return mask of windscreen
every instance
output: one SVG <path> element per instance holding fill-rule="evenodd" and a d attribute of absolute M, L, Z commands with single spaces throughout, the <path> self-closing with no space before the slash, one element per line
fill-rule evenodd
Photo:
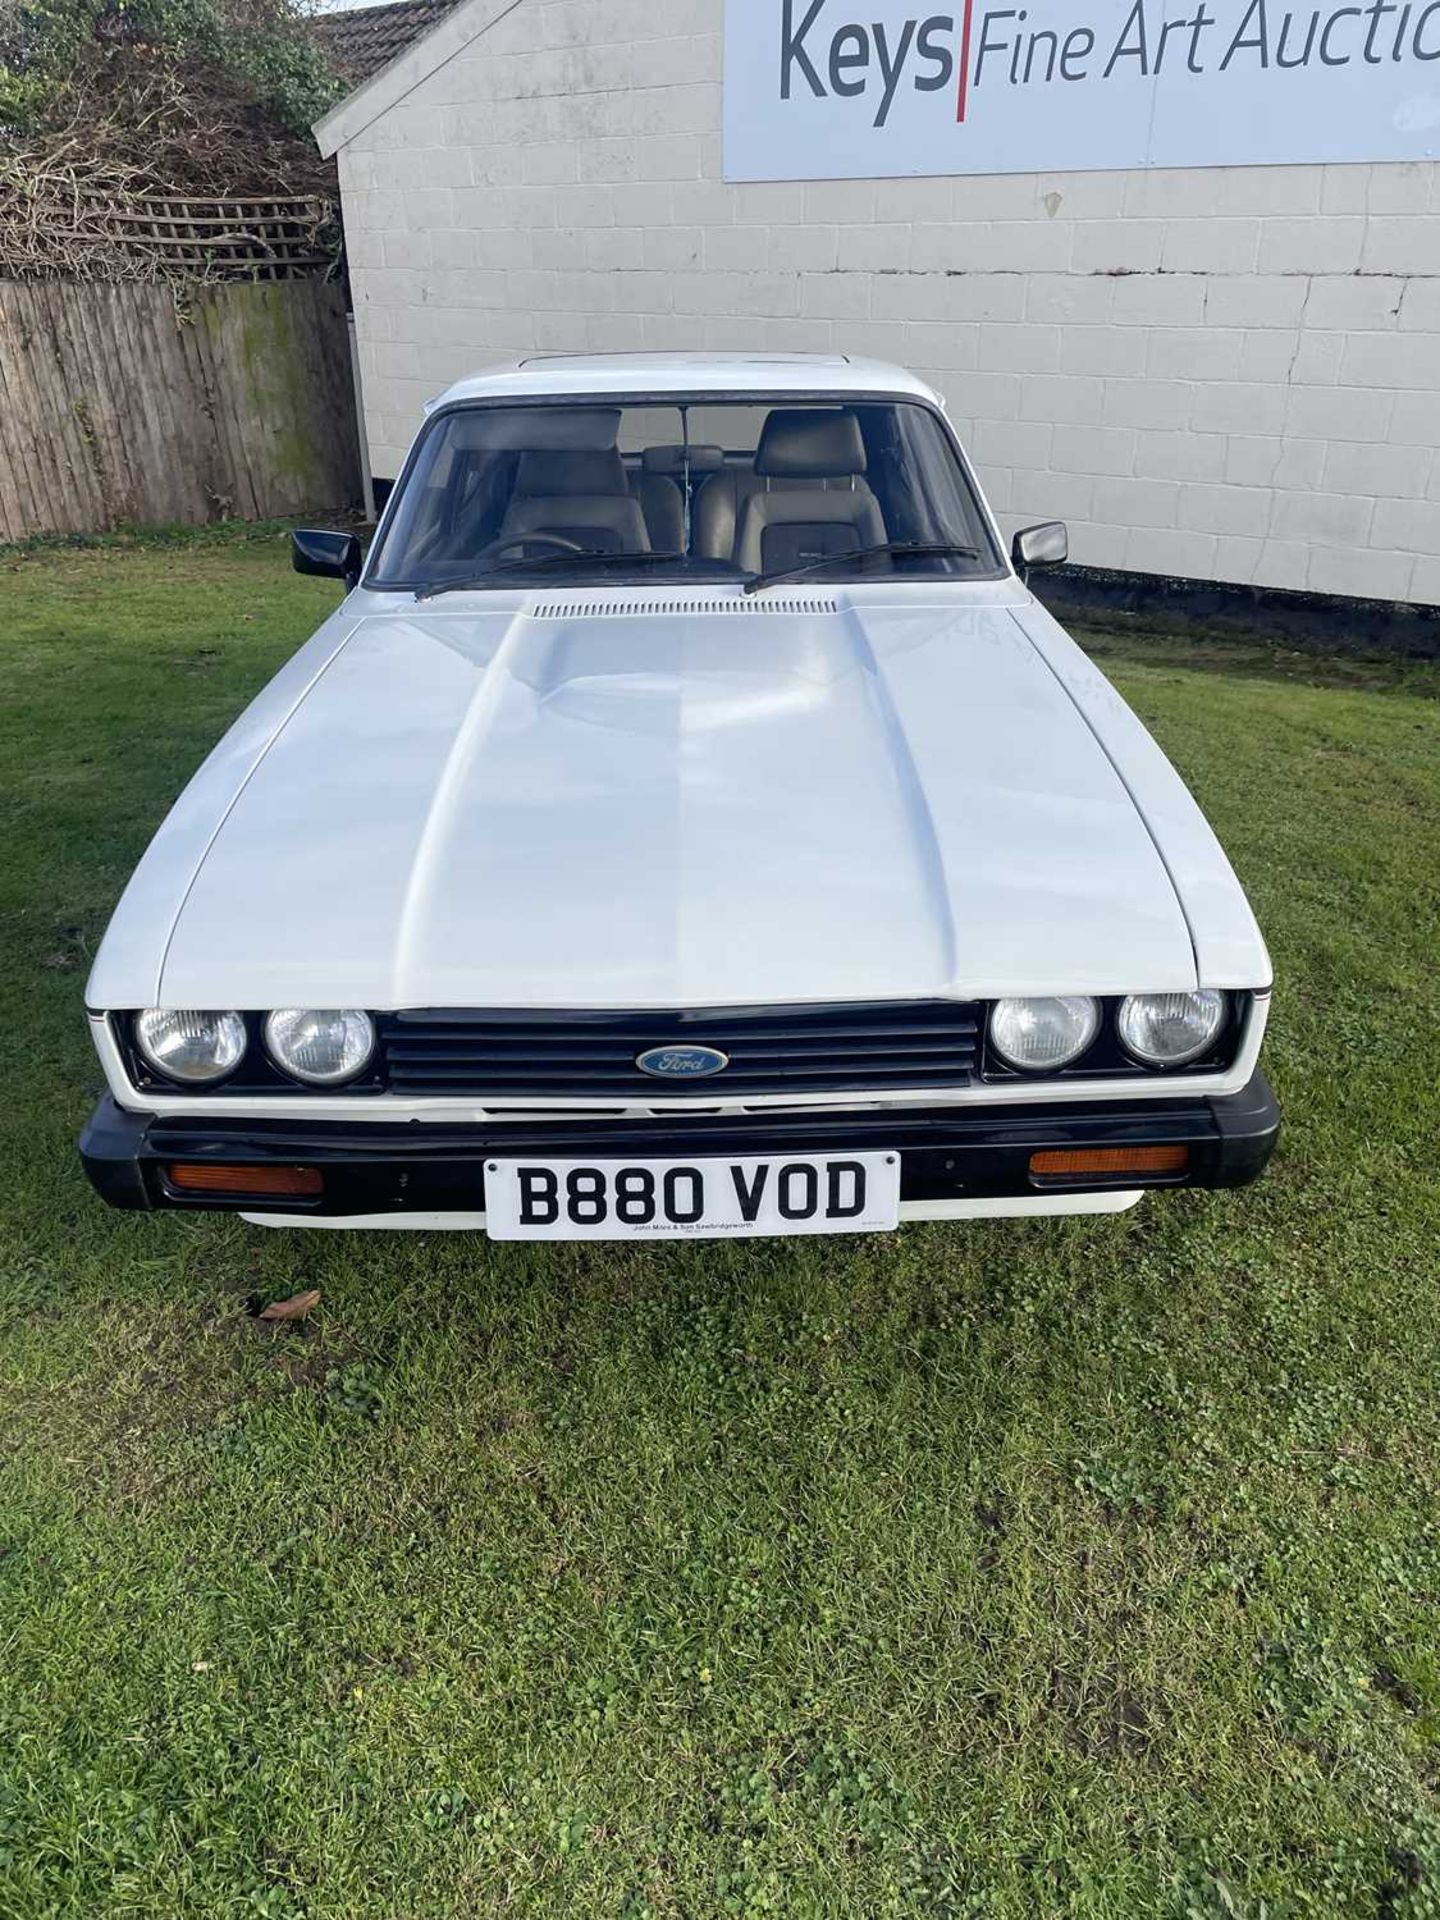
<path fill-rule="evenodd" d="M 753 580 L 773 574 L 812 573 L 829 579 L 994 574 L 1002 565 L 969 479 L 939 418 L 919 402 L 845 400 L 809 402 L 713 401 L 597 405 L 589 400 L 519 404 L 481 403 L 445 412 L 428 427 L 415 451 L 365 583 L 370 587 L 436 591 L 464 585 L 513 585 L 553 575 L 577 584 L 660 578 Z"/>

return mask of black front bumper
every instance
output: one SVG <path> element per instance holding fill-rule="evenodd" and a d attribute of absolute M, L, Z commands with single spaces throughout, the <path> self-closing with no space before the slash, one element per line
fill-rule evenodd
<path fill-rule="evenodd" d="M 1265 1077 L 1258 1073 L 1241 1093 L 1220 1097 L 1177 1097 L 1124 1103 L 1070 1100 L 1031 1107 L 949 1107 L 883 1112 L 800 1112 L 638 1119 L 534 1120 L 472 1125 L 284 1119 L 157 1118 L 123 1109 L 108 1095 L 100 1101 L 82 1135 L 79 1152 L 99 1195 L 113 1206 L 321 1215 L 484 1211 L 484 1158 L 681 1158 L 840 1153 L 867 1149 L 896 1150 L 902 1155 L 902 1202 L 1013 1197 L 1159 1186 L 1234 1187 L 1255 1180 L 1270 1158 L 1278 1134 L 1279 1110 Z M 177 1191 L 165 1170 L 176 1162 L 259 1167 L 302 1166 L 320 1171 L 324 1194 L 311 1200 Z M 1183 1145 L 1190 1151 L 1182 1174 L 1035 1178 L 1030 1156 L 1041 1149 Z"/>

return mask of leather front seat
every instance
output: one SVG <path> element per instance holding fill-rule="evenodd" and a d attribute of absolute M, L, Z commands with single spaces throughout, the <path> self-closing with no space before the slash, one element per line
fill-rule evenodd
<path fill-rule="evenodd" d="M 527 534 L 551 534 L 570 541 L 591 552 L 650 552 L 650 542 L 641 505 L 629 491 L 623 461 L 618 449 L 569 449 L 562 451 L 526 451 L 519 458 L 514 490 L 500 529 L 500 537 L 519 541 Z"/>
<path fill-rule="evenodd" d="M 854 413 L 844 409 L 773 409 L 765 421 L 751 472 L 728 470 L 707 482 L 697 502 L 696 551 L 733 560 L 748 572 L 791 566 L 885 540 L 883 516 L 864 475 L 867 463 L 863 439 Z"/>
<path fill-rule="evenodd" d="M 764 480 L 783 479 L 805 483 L 793 490 L 752 492 L 742 509 L 734 558 L 748 572 L 797 566 L 835 554 L 883 542 L 887 534 L 879 506 L 865 478 L 866 451 L 856 416 L 848 410 L 776 409 L 768 415 L 755 456 L 755 472 Z"/>

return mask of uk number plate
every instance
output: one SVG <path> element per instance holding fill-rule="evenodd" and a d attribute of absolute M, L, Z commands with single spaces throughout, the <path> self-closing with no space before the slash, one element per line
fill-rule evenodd
<path fill-rule="evenodd" d="M 508 1240 L 569 1240 L 822 1234 L 894 1230 L 899 1219 L 900 1161 L 898 1153 L 861 1152 L 837 1156 L 677 1160 L 497 1160 L 485 1162 L 486 1226 L 491 1237 Z"/>

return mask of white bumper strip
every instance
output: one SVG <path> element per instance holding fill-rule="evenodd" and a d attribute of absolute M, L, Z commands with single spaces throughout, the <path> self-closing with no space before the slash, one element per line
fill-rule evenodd
<path fill-rule="evenodd" d="M 1119 1213 L 1136 1205 L 1143 1197 L 1143 1189 L 1092 1193 L 1058 1193 L 1028 1196 L 901 1202 L 900 1222 L 970 1219 L 1019 1218 Z M 336 1216 L 245 1213 L 240 1216 L 252 1225 L 286 1229 L 305 1228 L 332 1231 L 484 1231 L 486 1219 L 485 1213 L 460 1211 Z"/>

